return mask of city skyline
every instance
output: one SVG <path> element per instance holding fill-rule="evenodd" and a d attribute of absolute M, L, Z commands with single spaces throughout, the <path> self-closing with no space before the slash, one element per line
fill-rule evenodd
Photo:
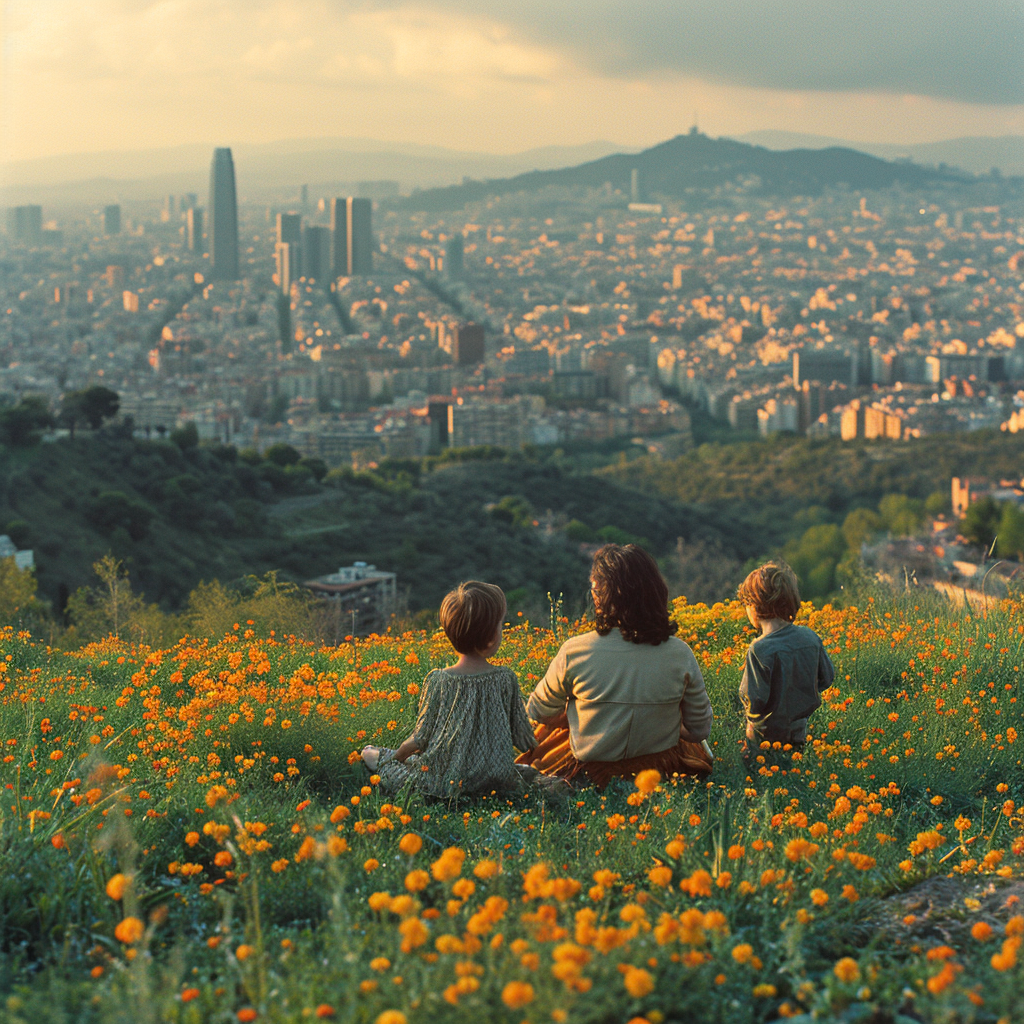
<path fill-rule="evenodd" d="M 1024 84 L 1016 67 L 1024 34 L 1024 11 L 1008 0 L 956 9 L 926 0 L 891 10 L 876 2 L 853 10 L 793 0 L 770 10 L 731 2 L 708 9 L 692 3 L 649 0 L 638 8 L 593 0 L 584 16 L 564 3 L 525 3 L 498 14 L 470 0 L 429 1 L 414 8 L 386 0 L 354 7 L 319 0 L 301 5 L 275 0 L 199 2 L 195 0 L 101 0 L 81 6 L 50 0 L 31 5 L 15 0 L 5 8 L 1 163 L 62 154 L 141 149 L 211 140 L 234 145 L 307 135 L 368 136 L 390 143 L 434 144 L 496 154 L 611 137 L 624 147 L 642 147 L 686 130 L 695 122 L 716 137 L 768 128 L 844 136 L 852 141 L 914 143 L 967 135 L 1024 134 Z"/>

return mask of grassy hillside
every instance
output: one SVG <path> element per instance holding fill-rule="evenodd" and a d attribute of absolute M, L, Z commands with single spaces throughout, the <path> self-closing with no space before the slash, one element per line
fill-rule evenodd
<path fill-rule="evenodd" d="M 0 629 L 0 779 L 6 796 L 0 817 L 0 1017 L 12 1024 L 189 1024 L 330 1019 L 376 1024 L 707 1022 L 761 1024 L 789 1017 L 847 1024 L 1019 1024 L 1024 983 L 1024 836 L 1020 698 L 1021 606 L 1009 602 L 983 619 L 877 592 L 859 608 L 802 608 L 800 619 L 820 634 L 838 670 L 803 751 L 763 750 L 744 762 L 736 688 L 751 629 L 738 602 L 708 608 L 675 601 L 672 616 L 701 665 L 713 706 L 715 766 L 710 782 L 654 774 L 553 800 L 534 795 L 430 802 L 413 793 L 387 794 L 358 760 L 363 742 L 396 745 L 413 727 L 423 675 L 453 658 L 443 634 L 417 632 L 320 647 L 243 622 L 157 650 L 113 639 L 64 653 Z M 497 660 L 516 671 L 527 693 L 566 637 L 589 624 L 558 622 L 554 632 L 525 624 L 508 630 Z"/>
<path fill-rule="evenodd" d="M 498 452 L 456 453 L 446 461 L 413 460 L 386 464 L 376 473 L 333 472 L 321 481 L 324 466 L 302 461 L 284 465 L 224 446 L 179 446 L 170 441 L 136 441 L 109 429 L 92 435 L 0 452 L 0 524 L 20 546 L 35 549 L 40 593 L 60 609 L 69 593 L 93 581 L 92 564 L 108 550 L 125 563 L 135 589 L 167 609 L 178 608 L 200 580 L 229 580 L 279 569 L 283 578 L 300 581 L 361 559 L 396 572 L 411 609 L 435 607 L 454 580 L 476 577 L 492 580 L 527 601 L 562 592 L 570 602 L 586 593 L 587 559 L 579 553 L 579 536 L 599 539 L 601 529 L 614 528 L 616 538 L 642 537 L 657 552 L 667 552 L 679 537 L 720 536 L 694 509 L 553 464 Z M 552 530 L 533 526 L 552 511 Z M 576 533 L 563 528 L 576 519 Z"/>

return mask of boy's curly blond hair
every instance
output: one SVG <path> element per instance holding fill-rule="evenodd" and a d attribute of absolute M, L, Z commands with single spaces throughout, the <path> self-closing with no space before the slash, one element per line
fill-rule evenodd
<path fill-rule="evenodd" d="M 745 605 L 753 605 L 759 619 L 781 619 L 792 622 L 799 611 L 800 602 L 798 581 L 794 572 L 785 562 L 772 560 L 750 573 L 738 588 L 737 597 Z"/>

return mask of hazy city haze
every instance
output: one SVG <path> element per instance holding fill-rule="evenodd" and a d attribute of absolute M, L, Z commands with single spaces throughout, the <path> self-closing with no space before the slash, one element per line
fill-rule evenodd
<path fill-rule="evenodd" d="M 423 0 L 419 3 L 268 0 L 9 0 L 4 6 L 2 129 L 4 163 L 58 154 L 142 149 L 193 143 L 256 143 L 298 137 L 353 136 L 506 154 L 539 145 L 583 143 L 602 138 L 636 148 L 686 130 L 695 119 L 714 136 L 768 129 L 811 132 L 867 142 L 927 142 L 959 135 L 1024 134 L 1024 9 L 1012 0 L 975 0 L 959 5 L 927 0 L 899 4 L 725 2 L 708 5 L 685 0 L 524 2 L 496 7 L 473 0 Z"/>

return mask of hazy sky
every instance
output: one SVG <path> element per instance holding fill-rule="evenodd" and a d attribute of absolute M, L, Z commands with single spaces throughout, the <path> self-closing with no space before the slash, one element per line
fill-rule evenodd
<path fill-rule="evenodd" d="M 312 136 L 359 136 L 493 152 L 604 139 L 631 146 L 650 144 L 687 130 L 697 114 L 701 129 L 715 136 L 769 128 L 833 135 L 866 142 L 923 142 L 965 135 L 1024 134 L 1024 4 L 1019 0 L 595 0 L 418 0 L 0 0 L 3 63 L 0 99 L 0 161 L 68 153 L 149 148 L 185 143 L 233 144 Z"/>

